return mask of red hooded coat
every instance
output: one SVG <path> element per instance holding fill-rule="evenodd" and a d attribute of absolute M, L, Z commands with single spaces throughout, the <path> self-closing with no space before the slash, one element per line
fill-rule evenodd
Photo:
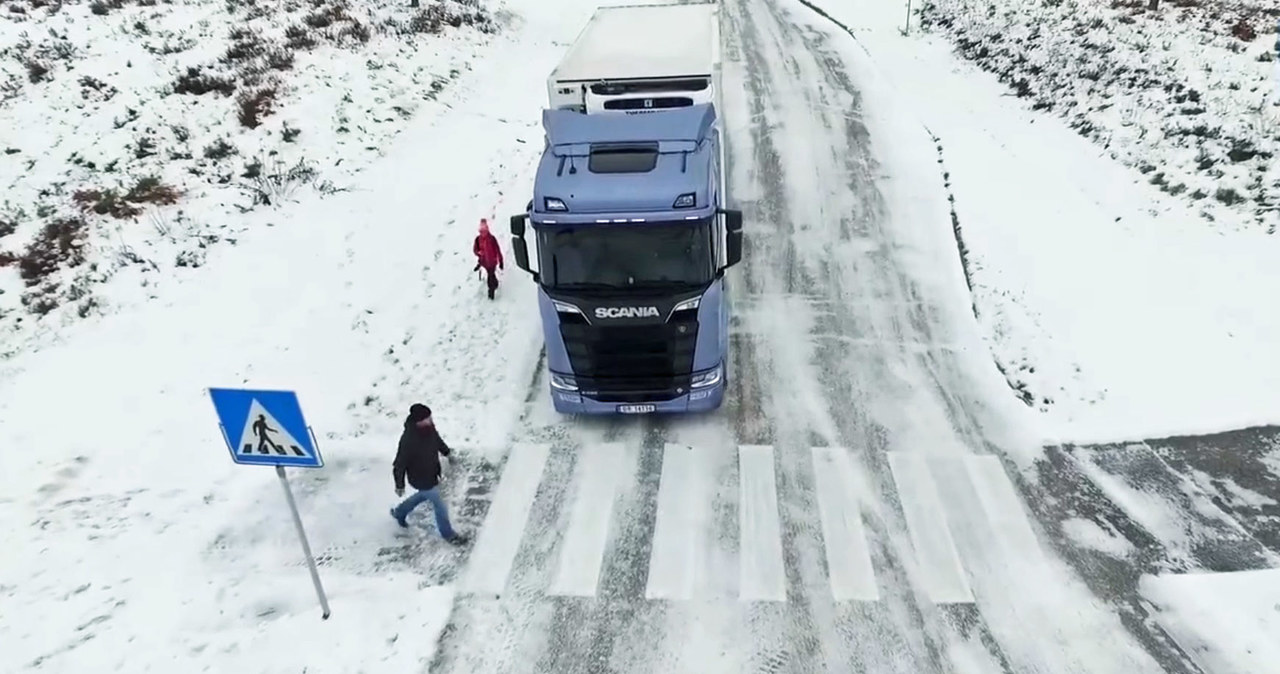
<path fill-rule="evenodd" d="M 480 232 L 475 239 L 473 245 L 473 252 L 478 259 L 479 265 L 492 273 L 494 267 L 504 268 L 504 259 L 498 241 L 490 232 L 486 219 L 481 219 Z"/>

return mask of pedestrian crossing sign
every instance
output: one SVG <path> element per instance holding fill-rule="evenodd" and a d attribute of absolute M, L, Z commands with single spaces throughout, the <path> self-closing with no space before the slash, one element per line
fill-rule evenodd
<path fill-rule="evenodd" d="M 240 464 L 303 467 L 317 468 L 323 466 L 323 462 L 302 412 L 295 391 L 210 388 L 209 393 L 216 411 L 225 440 L 230 450 L 233 461 Z"/>

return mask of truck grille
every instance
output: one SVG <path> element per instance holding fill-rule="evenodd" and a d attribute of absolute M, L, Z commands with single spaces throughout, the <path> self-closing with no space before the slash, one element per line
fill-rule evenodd
<path fill-rule="evenodd" d="M 579 389 L 588 397 L 605 402 L 649 402 L 673 399 L 688 391 L 697 339 L 696 312 L 681 311 L 669 323 L 653 325 L 600 326 L 577 321 L 562 322 L 561 332 Z"/>

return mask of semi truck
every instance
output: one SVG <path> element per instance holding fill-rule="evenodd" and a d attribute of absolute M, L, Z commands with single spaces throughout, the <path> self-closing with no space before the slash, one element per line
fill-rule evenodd
<path fill-rule="evenodd" d="M 550 393 L 555 411 L 568 414 L 629 414 L 707 412 L 722 406 L 729 374 L 729 305 L 724 275 L 742 258 L 742 212 L 726 208 L 726 180 L 720 98 L 719 16 L 716 4 L 604 6 L 595 12 L 548 80 L 548 106 L 542 113 L 545 142 L 526 211 L 510 217 L 513 253 L 518 267 L 534 276 L 543 328 Z"/>

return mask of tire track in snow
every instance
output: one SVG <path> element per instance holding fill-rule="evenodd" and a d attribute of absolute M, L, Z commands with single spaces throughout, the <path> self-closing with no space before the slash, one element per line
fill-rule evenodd
<path fill-rule="evenodd" d="M 821 196 L 805 192 L 805 188 L 839 178 L 826 167 L 841 166 L 839 155 L 843 144 L 811 131 L 807 121 L 815 109 L 809 88 L 814 85 L 812 56 L 792 37 L 774 7 L 761 1 L 726 3 L 742 46 L 749 98 L 750 138 L 761 191 L 760 200 L 744 209 L 765 231 L 751 230 L 752 258 L 744 256 L 749 289 L 760 305 L 744 319 L 751 334 L 760 334 L 768 349 L 760 364 L 762 380 L 773 384 L 764 396 L 778 454 L 779 507 L 782 514 L 789 600 L 785 607 L 761 607 L 750 627 L 755 650 L 754 671 L 817 671 L 873 669 L 888 672 L 946 671 L 939 656 L 909 638 L 920 627 L 899 619 L 882 606 L 862 603 L 836 604 L 831 596 L 818 523 L 809 444 L 827 444 L 837 436 L 836 424 L 826 412 L 828 395 L 816 382 L 824 365 L 811 335 L 824 310 L 831 313 L 831 289 L 818 283 L 826 240 L 812 241 L 826 221 L 851 226 L 843 217 L 821 206 Z M 860 404 L 845 397 L 838 417 L 853 414 L 865 417 Z M 852 336 L 866 334 L 848 330 L 835 335 Z"/>
<path fill-rule="evenodd" d="M 806 82 L 804 89 L 781 98 L 792 105 L 788 119 L 799 122 L 815 112 L 819 118 L 816 147 L 830 147 L 830 154 L 816 156 L 814 185 L 839 185 L 848 191 L 842 195 L 826 194 L 821 198 L 837 205 L 834 213 L 816 212 L 811 217 L 821 225 L 809 234 L 822 239 L 808 263 L 817 271 L 821 314 L 815 315 L 810 331 L 814 344 L 811 361 L 822 385 L 824 409 L 811 412 L 829 419 L 820 425 L 823 443 L 855 448 L 854 462 L 863 477 L 867 510 L 876 514 L 866 519 L 881 598 L 876 605 L 832 605 L 830 622 L 838 639 L 860 644 L 855 656 L 858 665 L 879 671 L 949 671 L 952 666 L 944 654 L 955 631 L 963 638 L 978 634 L 999 670 L 1010 671 L 977 611 L 971 606 L 937 606 L 920 600 L 912 590 L 913 582 L 901 560 L 912 558 L 912 547 L 905 537 L 905 518 L 897 506 L 897 492 L 884 459 L 889 433 L 876 420 L 876 407 L 889 391 L 904 399 L 926 387 L 925 380 L 908 370 L 917 357 L 906 349 L 907 342 L 929 344 L 932 334 L 911 334 L 911 325 L 926 324 L 919 295 L 902 293 L 902 272 L 893 264 L 893 242 L 884 234 L 885 206 L 876 184 L 867 131 L 860 118 L 859 93 L 818 36 L 793 24 L 774 2 L 755 2 L 755 17 L 769 16 L 776 30 L 776 51 L 790 55 L 787 72 L 775 76 L 775 81 Z M 865 241 L 864 253 L 850 260 L 838 256 L 850 241 Z M 850 350 L 847 341 L 819 338 L 819 334 L 866 338 L 865 347 Z M 804 137 L 794 137 L 792 145 L 805 144 Z M 869 630 L 877 635 L 870 643 L 864 637 Z M 854 314 L 854 305 L 865 309 Z"/>
<path fill-rule="evenodd" d="M 730 167 L 749 162 L 751 167 L 743 171 L 750 184 L 739 186 L 756 199 L 740 205 L 747 223 L 741 278 L 750 306 L 740 311 L 745 335 L 739 342 L 748 344 L 755 362 L 750 372 L 761 389 L 758 401 L 737 410 L 769 419 L 765 424 L 740 416 L 734 420 L 742 441 L 774 445 L 778 463 L 776 476 L 788 599 L 784 605 L 760 603 L 746 608 L 743 644 L 752 644 L 746 659 L 746 672 L 815 672 L 829 670 L 832 659 L 824 652 L 825 630 L 814 610 L 810 593 L 825 589 L 811 560 L 818 554 L 813 526 L 803 526 L 816 512 L 798 456 L 808 443 L 803 392 L 790 385 L 804 373 L 795 371 L 784 355 L 795 350 L 785 343 L 797 336 L 786 329 L 811 292 L 812 283 L 797 263 L 795 224 L 786 199 L 782 161 L 772 135 L 779 130 L 771 124 L 780 105 L 774 83 L 767 76 L 770 68 L 756 22 L 758 14 L 741 1 L 724 2 L 726 39 L 731 41 L 735 62 L 725 64 L 726 116 L 733 130 L 728 139 Z M 745 380 L 750 363 L 744 363 L 738 377 Z M 738 72 L 744 80 L 740 85 L 727 76 Z M 740 90 L 745 100 L 733 101 Z"/>

